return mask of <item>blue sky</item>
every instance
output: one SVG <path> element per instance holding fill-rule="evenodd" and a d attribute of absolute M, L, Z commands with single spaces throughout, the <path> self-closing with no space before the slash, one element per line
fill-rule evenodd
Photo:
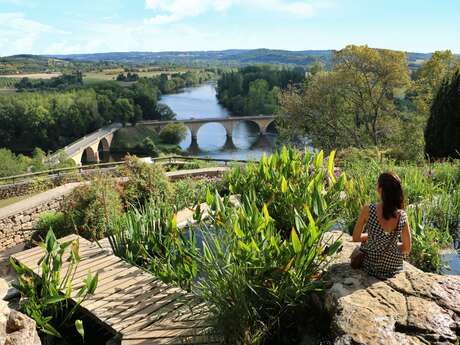
<path fill-rule="evenodd" d="M 121 51 L 214 50 L 238 48 L 270 48 L 296 50 L 321 49 L 339 49 L 348 44 L 365 44 L 374 47 L 423 52 L 446 49 L 460 54 L 460 0 L 253 0 L 0 0 L 0 56 L 23 53 L 56 54 Z"/>

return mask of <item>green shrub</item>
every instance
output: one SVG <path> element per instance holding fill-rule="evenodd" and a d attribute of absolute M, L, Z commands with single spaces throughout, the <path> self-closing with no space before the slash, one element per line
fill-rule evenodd
<path fill-rule="evenodd" d="M 65 197 L 63 208 L 66 222 L 78 234 L 90 240 L 99 239 L 105 237 L 107 226 L 122 214 L 122 202 L 115 183 L 112 179 L 101 176 L 97 176 L 89 183 L 76 187 L 69 195 Z"/>
<path fill-rule="evenodd" d="M 94 293 L 98 283 L 98 275 L 87 274 L 82 286 L 75 292 L 72 287 L 72 280 L 80 261 L 78 240 L 69 241 L 62 243 L 58 242 L 52 230 L 48 230 L 44 244 L 45 254 L 39 261 L 40 277 L 27 267 L 10 259 L 11 264 L 18 276 L 16 287 L 21 294 L 21 302 L 20 307 L 22 312 L 34 319 L 40 332 L 49 335 L 62 338 L 60 330 L 67 329 L 75 313 L 88 296 Z M 80 335 L 84 336 L 81 320 L 75 320 L 74 323 Z M 66 251 L 70 251 L 67 268 L 61 271 L 64 262 L 63 257 Z M 76 303 L 70 304 L 72 297 Z"/>
<path fill-rule="evenodd" d="M 150 199 L 166 202 L 170 201 L 172 196 L 172 185 L 166 176 L 162 167 L 157 164 L 148 164 L 139 160 L 134 156 L 127 156 L 125 159 L 125 164 L 123 167 L 123 176 L 127 176 L 127 181 L 124 185 L 122 195 L 126 204 L 141 207 L 147 203 Z"/>
<path fill-rule="evenodd" d="M 50 211 L 41 214 L 35 226 L 36 231 L 33 236 L 34 240 L 43 241 L 46 235 L 50 229 L 54 232 L 57 238 L 63 237 L 71 233 L 71 229 L 67 225 L 65 220 L 65 216 L 63 212 Z"/>
<path fill-rule="evenodd" d="M 170 123 L 165 126 L 161 131 L 159 137 L 162 143 L 166 144 L 170 144 L 177 145 L 183 140 L 186 138 L 187 134 L 187 128 L 184 124 L 180 123 Z"/>
<path fill-rule="evenodd" d="M 237 167 L 229 172 L 226 176 L 229 186 L 230 193 L 235 194 L 247 195 L 255 192 L 255 201 L 259 209 L 266 204 L 269 212 L 276 223 L 276 227 L 282 231 L 288 236 L 296 218 L 296 212 L 302 214 L 303 220 L 309 222 L 302 211 L 306 205 L 310 208 L 314 219 L 320 225 L 337 218 L 342 204 L 341 192 L 345 192 L 346 180 L 344 173 L 337 178 L 334 174 L 334 151 L 328 158 L 326 167 L 323 158 L 323 151 L 313 155 L 310 151 L 300 152 L 293 148 L 284 148 L 268 157 L 263 156 L 259 163 L 250 163 L 244 167 Z"/>
<path fill-rule="evenodd" d="M 300 343 L 300 335 L 293 333 L 292 324 L 299 324 L 297 317 L 303 313 L 302 317 L 306 319 L 305 309 L 312 292 L 323 288 L 320 278 L 322 272 L 331 257 L 340 248 L 340 241 L 333 240 L 328 243 L 326 233 L 328 226 L 317 223 L 311 210 L 306 206 L 295 214 L 291 231 L 287 238 L 278 230 L 276 221 L 271 216 L 265 204 L 260 210 L 254 197 L 245 197 L 240 208 L 234 208 L 217 195 L 213 196 L 209 192 L 206 202 L 211 205 L 210 222 L 202 223 L 204 243 L 203 254 L 197 259 L 200 263 L 199 280 L 195 287 L 196 291 L 207 303 L 212 313 L 218 329 L 224 337 L 226 344 L 261 344 L 269 339 L 273 343 L 279 344 L 283 334 L 289 334 L 289 343 Z"/>
<path fill-rule="evenodd" d="M 137 154 L 145 155 L 151 157 L 157 157 L 159 156 L 161 152 L 150 137 L 147 137 L 139 144 L 135 146 L 135 150 Z"/>

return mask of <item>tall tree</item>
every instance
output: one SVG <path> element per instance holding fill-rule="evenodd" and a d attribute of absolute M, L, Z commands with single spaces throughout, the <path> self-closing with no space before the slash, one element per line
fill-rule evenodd
<path fill-rule="evenodd" d="M 415 103 L 419 113 L 428 116 L 433 99 L 442 83 L 444 79 L 451 77 L 460 66 L 460 61 L 449 49 L 444 51 L 437 51 L 433 53 L 430 59 L 422 64 L 419 70 L 414 73 L 415 82 L 412 90 L 415 96 Z"/>
<path fill-rule="evenodd" d="M 329 148 L 353 146 L 362 147 L 370 145 L 380 146 L 389 140 L 391 136 L 391 125 L 398 123 L 398 111 L 395 105 L 395 91 L 406 87 L 410 82 L 409 73 L 405 54 L 401 52 L 373 49 L 366 46 L 348 46 L 342 50 L 335 53 L 333 69 L 329 72 L 319 72 L 309 78 L 305 86 L 300 89 L 290 89 L 282 95 L 281 100 L 280 123 L 292 128 L 293 133 L 299 133 L 298 128 L 303 128 L 315 146 Z M 281 131 L 288 134 L 290 129 Z"/>
<path fill-rule="evenodd" d="M 426 144 L 425 148 L 427 155 L 435 159 L 449 157 L 460 158 L 460 71 L 457 71 L 451 79 L 446 79 L 437 93 L 431 107 L 430 115 L 425 132 L 425 140 Z"/>

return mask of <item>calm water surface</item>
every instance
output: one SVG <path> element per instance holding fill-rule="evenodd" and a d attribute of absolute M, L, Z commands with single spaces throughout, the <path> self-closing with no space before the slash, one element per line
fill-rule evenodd
<path fill-rule="evenodd" d="M 211 123 L 203 125 L 198 132 L 197 144 L 192 145 L 191 135 L 189 131 L 186 139 L 180 143 L 181 147 L 192 155 L 226 159 L 259 159 L 264 152 L 270 152 L 274 149 L 276 138 L 276 134 L 268 134 L 264 136 L 259 135 L 259 130 L 257 124 L 245 121 L 243 116 L 242 121 L 237 124 L 234 129 L 232 134 L 232 138 L 228 138 L 225 130 L 223 126 L 217 123 Z M 180 120 L 184 119 L 221 118 L 226 118 L 231 116 L 230 112 L 217 102 L 215 84 L 208 83 L 203 85 L 184 89 L 180 93 L 166 95 L 162 96 L 160 102 L 169 106 L 176 114 L 176 118 Z"/>

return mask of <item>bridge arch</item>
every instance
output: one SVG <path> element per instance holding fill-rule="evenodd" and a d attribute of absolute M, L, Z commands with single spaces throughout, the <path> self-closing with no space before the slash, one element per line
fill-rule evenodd
<path fill-rule="evenodd" d="M 234 127 L 237 127 L 242 124 L 247 124 L 251 126 L 259 131 L 259 135 L 263 134 L 261 126 L 257 121 L 250 119 L 246 119 L 243 117 L 234 123 Z"/>
<path fill-rule="evenodd" d="M 230 129 L 223 123 L 214 121 L 209 123 L 200 124 L 195 134 L 195 137 L 192 136 L 192 146 L 195 142 L 199 147 L 199 141 L 204 144 L 203 148 L 209 145 L 215 148 L 212 149 L 219 149 L 223 148 L 228 140 L 231 140 L 231 127 Z M 211 135 L 206 137 L 203 143 L 203 138 L 199 139 L 202 129 L 203 130 Z"/>
<path fill-rule="evenodd" d="M 276 119 L 271 120 L 269 123 L 265 125 L 265 133 L 277 133 L 278 130 L 276 124 Z"/>
<path fill-rule="evenodd" d="M 110 149 L 110 144 L 107 138 L 105 137 L 104 137 L 99 141 L 98 146 L 98 152 L 108 152 Z"/>
<path fill-rule="evenodd" d="M 96 154 L 92 147 L 88 147 L 83 150 L 81 158 L 81 164 L 92 163 L 97 163 L 98 159 L 97 158 L 97 152 Z"/>
<path fill-rule="evenodd" d="M 260 132 L 263 135 L 265 135 L 269 129 L 273 129 L 273 127 L 275 124 L 275 119 L 273 118 L 269 119 L 265 119 L 257 120 L 253 120 L 258 124 Z"/>

